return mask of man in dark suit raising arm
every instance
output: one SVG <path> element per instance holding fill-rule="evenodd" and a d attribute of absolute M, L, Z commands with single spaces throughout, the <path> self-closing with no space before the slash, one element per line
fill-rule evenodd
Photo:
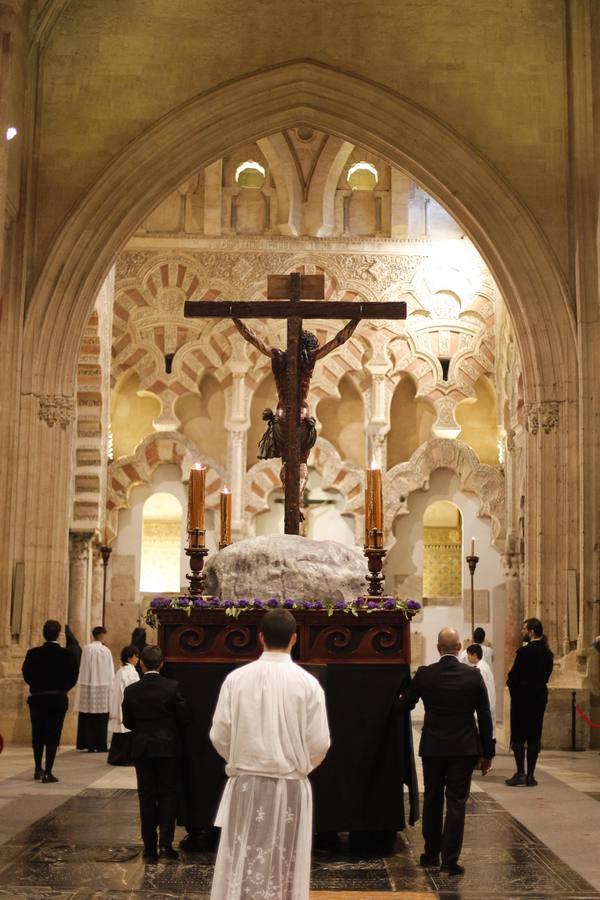
<path fill-rule="evenodd" d="M 446 627 L 438 635 L 440 659 L 437 663 L 419 668 L 406 692 L 399 700 L 400 709 L 412 710 L 421 698 L 426 709 L 419 750 L 422 761 L 425 788 L 422 825 L 425 848 L 420 860 L 422 866 L 439 866 L 441 852 L 441 869 L 452 875 L 463 874 L 464 868 L 458 864 L 463 838 L 466 802 L 469 795 L 472 773 L 479 759 L 484 776 L 489 771 L 494 754 L 493 729 L 487 692 L 480 671 L 457 661 L 461 646 L 458 632 Z M 443 823 L 444 791 L 447 799 L 446 819 Z M 475 724 L 474 712 L 477 716 L 479 735 Z"/>

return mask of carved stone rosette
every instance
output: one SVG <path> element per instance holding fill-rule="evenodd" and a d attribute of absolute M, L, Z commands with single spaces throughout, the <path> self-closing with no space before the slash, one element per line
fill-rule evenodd
<path fill-rule="evenodd" d="M 64 430 L 75 419 L 75 413 L 74 400 L 72 396 L 61 394 L 42 394 L 38 396 L 39 404 L 38 416 L 40 420 L 45 422 L 51 428 L 58 422 Z"/>
<path fill-rule="evenodd" d="M 539 432 L 540 428 L 548 435 L 559 424 L 559 405 L 557 401 L 542 401 L 540 402 L 530 402 L 525 405 L 527 431 L 534 436 Z"/>

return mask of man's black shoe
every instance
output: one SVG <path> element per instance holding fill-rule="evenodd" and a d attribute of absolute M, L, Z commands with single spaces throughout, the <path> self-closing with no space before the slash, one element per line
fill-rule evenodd
<path fill-rule="evenodd" d="M 440 871 L 446 873 L 450 876 L 456 876 L 464 874 L 465 870 L 465 867 L 457 863 L 453 863 L 444 865 L 442 865 Z"/>
<path fill-rule="evenodd" d="M 42 769 L 36 769 L 34 772 L 34 780 L 40 780 L 44 774 L 44 770 Z"/>
<path fill-rule="evenodd" d="M 419 859 L 419 863 L 421 867 L 430 868 L 438 868 L 440 865 L 440 859 L 439 855 L 435 856 L 428 856 L 426 853 L 421 854 Z"/>
<path fill-rule="evenodd" d="M 168 860 L 175 861 L 179 859 L 179 853 L 170 845 L 166 846 L 161 846 L 159 850 L 159 859 L 163 859 Z"/>
<path fill-rule="evenodd" d="M 527 775 L 526 778 L 526 786 L 533 787 L 537 786 L 538 784 L 537 780 L 531 775 Z"/>
<path fill-rule="evenodd" d="M 142 858 L 145 863 L 158 863 L 158 855 L 156 846 L 144 846 Z"/>
<path fill-rule="evenodd" d="M 56 783 L 60 780 L 59 779 L 51 773 L 45 773 L 42 777 L 41 779 L 42 783 Z"/>
<path fill-rule="evenodd" d="M 510 778 L 505 780 L 505 784 L 509 786 L 526 786 L 526 778 L 525 774 L 516 773 Z"/>

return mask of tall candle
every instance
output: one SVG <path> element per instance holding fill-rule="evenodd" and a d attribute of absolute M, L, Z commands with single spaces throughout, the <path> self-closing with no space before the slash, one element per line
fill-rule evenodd
<path fill-rule="evenodd" d="M 383 507 L 381 471 L 373 460 L 370 467 L 367 471 L 367 484 L 368 504 L 370 511 L 370 532 L 375 531 L 383 532 Z M 378 546 L 378 542 L 372 532 L 369 536 L 370 542 L 370 546 Z"/>
<path fill-rule="evenodd" d="M 220 542 L 223 546 L 231 544 L 231 522 L 232 500 L 232 495 L 226 487 L 220 493 Z"/>
<path fill-rule="evenodd" d="M 473 558 L 475 555 L 475 539 L 473 536 L 471 539 L 471 552 L 470 554 Z"/>
<path fill-rule="evenodd" d="M 368 490 L 365 490 L 364 496 L 365 518 L 365 543 L 364 541 L 366 547 L 370 546 L 371 537 L 370 532 L 372 527 L 371 524 L 371 510 L 370 495 Z"/>
<path fill-rule="evenodd" d="M 188 530 L 191 542 L 197 529 L 200 533 L 198 537 L 199 542 L 203 543 L 203 538 L 205 515 L 205 483 L 206 469 L 198 463 L 191 469 L 188 490 Z"/>

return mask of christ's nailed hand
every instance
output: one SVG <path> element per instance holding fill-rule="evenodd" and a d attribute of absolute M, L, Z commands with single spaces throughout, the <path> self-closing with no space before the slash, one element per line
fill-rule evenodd
<path fill-rule="evenodd" d="M 483 776 L 484 776 L 490 771 L 492 764 L 492 759 L 483 757 L 479 761 L 479 767 Z"/>

